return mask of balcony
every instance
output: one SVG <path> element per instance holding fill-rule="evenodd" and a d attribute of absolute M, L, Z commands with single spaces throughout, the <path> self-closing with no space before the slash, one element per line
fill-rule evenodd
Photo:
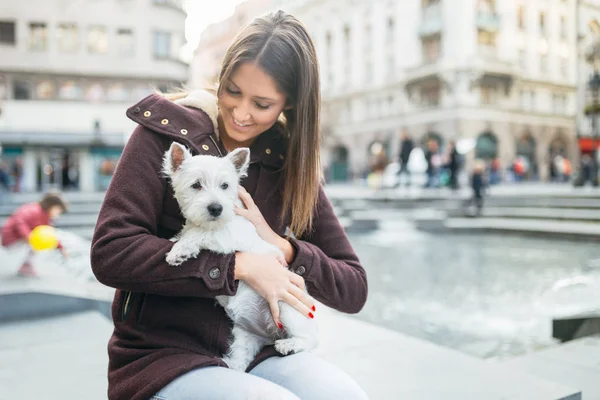
<path fill-rule="evenodd" d="M 438 3 L 422 9 L 422 18 L 421 23 L 419 27 L 419 35 L 422 37 L 426 37 L 435 35 L 441 33 L 443 26 L 441 6 L 440 3 Z"/>
<path fill-rule="evenodd" d="M 183 1 L 184 0 L 152 0 L 152 3 L 157 6 L 164 7 L 168 7 L 174 9 L 183 13 L 187 15 L 184 8 Z"/>
<path fill-rule="evenodd" d="M 516 66 L 513 63 L 503 60 L 498 56 L 496 48 L 492 46 L 479 45 L 477 53 L 471 63 L 474 74 L 472 81 L 472 86 L 502 86 L 507 94 L 509 92 L 518 74 Z"/>
<path fill-rule="evenodd" d="M 499 15 L 495 12 L 491 11 L 478 11 L 476 17 L 476 24 L 478 29 L 489 32 L 498 32 L 500 25 L 500 19 Z"/>
<path fill-rule="evenodd" d="M 405 90 L 408 96 L 411 97 L 413 93 L 421 90 L 421 88 L 428 87 L 437 86 L 449 88 L 451 84 L 451 80 L 445 73 L 449 70 L 443 61 L 436 61 L 436 62 L 425 64 L 408 69 L 405 76 Z"/>

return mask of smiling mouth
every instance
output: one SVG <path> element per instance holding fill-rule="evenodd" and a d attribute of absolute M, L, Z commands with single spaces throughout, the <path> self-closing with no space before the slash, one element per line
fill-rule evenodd
<path fill-rule="evenodd" d="M 252 125 L 253 124 L 243 124 L 239 122 L 234 118 L 232 116 L 232 119 L 235 125 L 240 128 L 246 128 Z"/>

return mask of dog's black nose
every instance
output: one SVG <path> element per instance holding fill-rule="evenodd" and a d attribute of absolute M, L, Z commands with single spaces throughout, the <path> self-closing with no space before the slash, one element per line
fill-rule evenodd
<path fill-rule="evenodd" d="M 208 207 L 207 208 L 211 216 L 216 217 L 220 216 L 222 212 L 223 208 L 222 205 L 215 203 L 208 205 Z"/>

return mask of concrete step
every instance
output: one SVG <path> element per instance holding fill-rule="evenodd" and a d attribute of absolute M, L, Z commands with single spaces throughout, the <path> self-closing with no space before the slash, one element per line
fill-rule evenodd
<path fill-rule="evenodd" d="M 93 203 L 102 203 L 105 196 L 105 192 L 61 192 L 62 197 L 70 204 Z M 12 205 L 38 201 L 43 197 L 43 193 L 8 193 L 3 196 L 2 200 L 3 204 Z"/>
<path fill-rule="evenodd" d="M 561 220 L 580 221 L 595 222 L 600 221 L 600 207 L 596 209 L 558 208 L 538 207 L 489 207 L 485 206 L 483 210 L 483 217 L 504 218 L 525 218 L 542 219 Z"/>
<path fill-rule="evenodd" d="M 78 215 L 64 214 L 56 221 L 54 225 L 56 228 L 67 229 L 73 229 L 95 227 L 98 216 L 97 214 L 86 214 Z M 9 217 L 0 217 L 0 226 L 3 226 L 8 218 Z"/>
<path fill-rule="evenodd" d="M 486 204 L 490 206 L 501 207 L 533 207 L 556 208 L 583 209 L 596 210 L 600 210 L 600 197 L 596 198 L 555 197 L 498 197 L 491 195 L 485 199 Z"/>
<path fill-rule="evenodd" d="M 112 331 L 112 324 L 98 312 L 87 312 L 81 314 L 69 315 L 45 319 L 14 323 L 0 325 L 0 386 L 2 390 L 1 398 L 12 399 L 62 399 L 67 400 L 84 399 L 99 400 L 106 399 L 107 384 L 106 373 L 108 362 L 106 347 Z"/>
<path fill-rule="evenodd" d="M 465 399 L 510 400 L 581 400 L 580 388 L 542 379 L 523 371 L 487 362 L 417 339 L 366 323 L 318 305 L 320 344 L 315 353 L 337 365 L 355 378 L 371 399 L 460 400 Z M 106 368 L 107 364 L 106 345 L 112 330 L 111 324 L 92 311 L 78 314 L 58 316 L 46 319 L 0 324 L 0 358 L 4 361 L 0 367 L 0 383 L 3 398 L 18 399 L 106 399 Z M 32 376 L 36 377 L 36 385 L 27 384 Z"/>
<path fill-rule="evenodd" d="M 68 215 L 90 214 L 98 214 L 100 210 L 102 202 L 91 202 L 89 203 L 79 203 L 69 204 Z M 0 206 L 0 216 L 5 217 L 9 216 L 22 204 L 5 204 Z"/>
<path fill-rule="evenodd" d="M 499 364 L 512 370 L 525 372 L 539 377 L 546 380 L 581 389 L 583 399 L 600 399 L 600 385 L 598 381 L 600 374 L 600 336 L 593 336 L 572 341 L 557 347 L 518 357 L 501 362 Z"/>
<path fill-rule="evenodd" d="M 462 231 L 466 232 L 481 231 L 512 233 L 542 234 L 544 236 L 556 236 L 564 239 L 568 238 L 579 239 L 596 239 L 600 237 L 600 224 L 592 222 L 580 222 L 549 220 L 544 219 L 504 218 L 494 218 L 483 217 L 479 218 L 448 218 L 443 223 L 445 228 L 452 231 Z"/>

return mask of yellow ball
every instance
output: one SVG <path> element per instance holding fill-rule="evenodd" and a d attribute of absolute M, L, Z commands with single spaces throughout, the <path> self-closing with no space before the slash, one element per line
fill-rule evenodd
<path fill-rule="evenodd" d="M 56 235 L 55 229 L 51 226 L 45 225 L 40 225 L 32 230 L 30 234 L 28 239 L 31 246 L 33 250 L 38 251 L 49 250 L 57 248 L 58 244 L 58 239 Z"/>

